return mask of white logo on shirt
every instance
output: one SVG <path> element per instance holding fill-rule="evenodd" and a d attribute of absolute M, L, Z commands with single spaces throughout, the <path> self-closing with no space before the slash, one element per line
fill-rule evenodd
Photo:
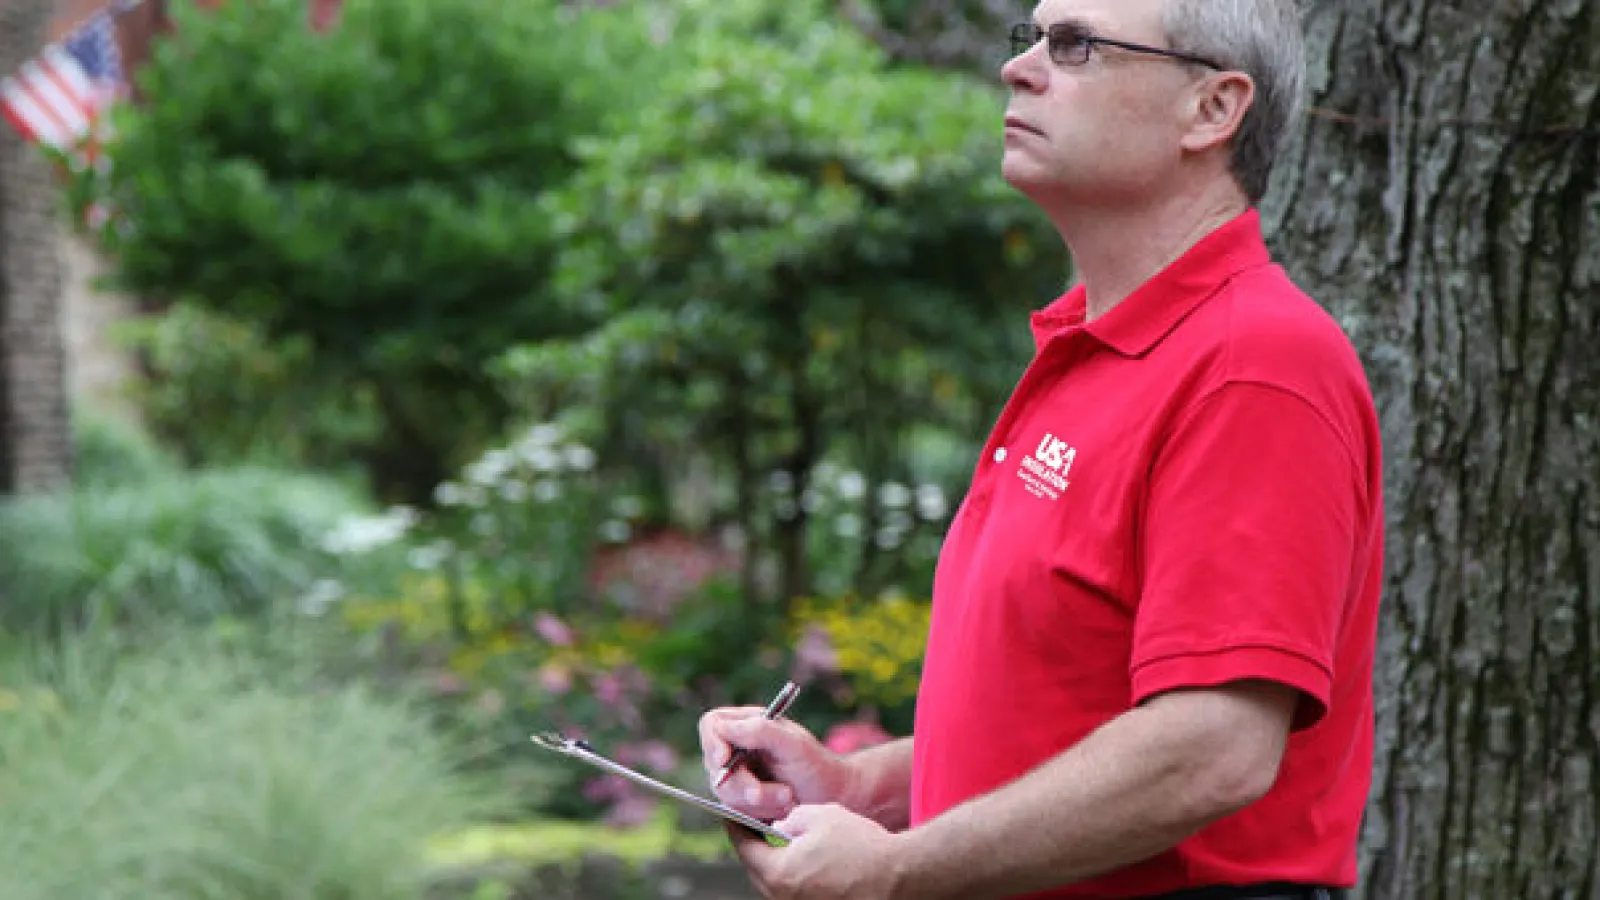
<path fill-rule="evenodd" d="M 1017 473 L 1032 494 L 1052 500 L 1056 499 L 1068 486 L 1067 476 L 1076 456 L 1076 449 L 1047 431 L 1035 450 L 1021 460 Z"/>

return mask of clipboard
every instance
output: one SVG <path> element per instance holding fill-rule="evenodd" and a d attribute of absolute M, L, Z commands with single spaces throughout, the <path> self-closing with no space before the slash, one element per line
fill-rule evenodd
<path fill-rule="evenodd" d="M 531 736 L 531 740 L 540 747 L 578 760 L 607 772 L 620 776 L 660 795 L 695 807 L 731 822 L 739 824 L 783 845 L 789 843 L 792 838 L 768 824 L 719 802 L 664 783 L 603 756 L 582 740 L 569 739 L 557 733 L 539 733 Z"/>

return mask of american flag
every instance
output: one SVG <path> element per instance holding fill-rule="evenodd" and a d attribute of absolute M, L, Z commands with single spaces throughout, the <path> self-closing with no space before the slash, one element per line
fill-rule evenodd
<path fill-rule="evenodd" d="M 116 7 L 100 11 L 58 43 L 45 48 L 13 75 L 0 80 L 0 110 L 27 139 L 67 153 L 75 149 L 87 138 L 95 138 L 102 111 L 126 93 L 126 79 L 116 38 Z"/>

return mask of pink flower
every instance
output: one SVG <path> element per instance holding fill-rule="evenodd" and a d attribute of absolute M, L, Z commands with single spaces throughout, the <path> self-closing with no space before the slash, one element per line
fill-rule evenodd
<path fill-rule="evenodd" d="M 678 765 L 678 755 L 671 747 L 658 739 L 635 744 L 628 744 L 618 748 L 617 755 L 619 761 L 634 767 L 651 769 L 661 774 L 668 774 Z"/>
<path fill-rule="evenodd" d="M 538 670 L 538 683 L 550 694 L 556 696 L 564 695 L 571 689 L 572 681 L 572 672 L 565 666 L 554 663 L 547 663 Z"/>
<path fill-rule="evenodd" d="M 624 829 L 639 826 L 648 822 L 656 805 L 651 797 L 635 792 L 614 802 L 605 818 L 606 825 L 615 828 Z"/>
<path fill-rule="evenodd" d="M 819 675 L 837 672 L 837 655 L 827 631 L 819 626 L 811 626 L 806 631 L 796 647 L 793 680 L 803 683 L 811 681 Z"/>
<path fill-rule="evenodd" d="M 575 636 L 570 626 L 555 616 L 547 612 L 541 612 L 535 617 L 534 629 L 541 638 L 551 645 L 561 647 L 570 647 L 575 641 Z"/>
<path fill-rule="evenodd" d="M 585 798 L 594 802 L 613 802 L 623 799 L 632 791 L 632 784 L 621 776 L 612 774 L 606 774 L 587 781 L 582 788 L 582 793 Z"/>
<path fill-rule="evenodd" d="M 594 683 L 594 690 L 595 696 L 608 706 L 619 706 L 625 698 L 625 692 L 622 678 L 614 671 L 608 671 L 596 676 Z"/>
<path fill-rule="evenodd" d="M 836 753 L 848 753 L 889 742 L 893 738 L 875 722 L 858 720 L 841 723 L 834 726 L 827 732 L 824 741 L 826 747 Z"/>

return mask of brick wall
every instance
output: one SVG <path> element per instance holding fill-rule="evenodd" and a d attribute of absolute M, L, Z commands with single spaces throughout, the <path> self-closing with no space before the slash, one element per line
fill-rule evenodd
<path fill-rule="evenodd" d="M 14 128 L 0 125 L 0 491 L 41 489 L 63 483 L 69 476 L 72 458 L 60 309 L 61 271 L 55 223 L 55 193 L 48 168 L 34 147 L 25 143 Z M 51 9 L 40 0 L 0 0 L 0 71 L 12 72 L 37 51 L 46 33 Z"/>

